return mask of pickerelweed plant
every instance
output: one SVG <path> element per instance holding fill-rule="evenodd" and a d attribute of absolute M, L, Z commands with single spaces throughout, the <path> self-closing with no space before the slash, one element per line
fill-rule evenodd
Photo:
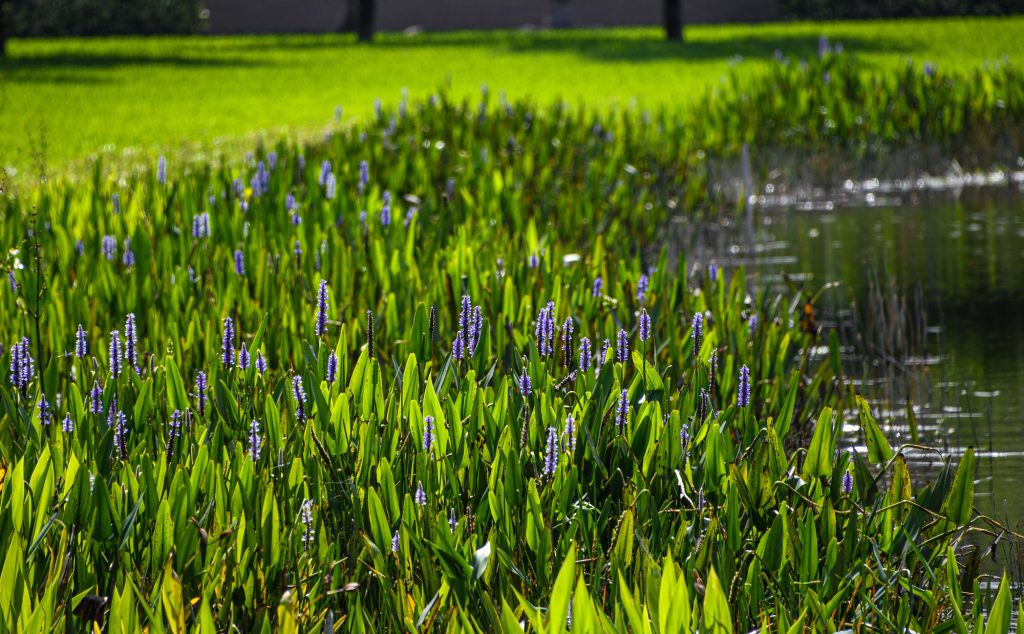
<path fill-rule="evenodd" d="M 88 629 L 242 631 L 467 629 L 492 631 L 643 631 L 1009 631 L 1010 584 L 992 589 L 955 558 L 966 538 L 1004 530 L 973 510 L 974 455 L 969 451 L 921 487 L 841 370 L 837 338 L 800 320 L 805 296 L 783 297 L 753 290 L 741 270 L 715 269 L 651 248 L 670 207 L 700 199 L 699 175 L 667 168 L 699 164 L 699 159 L 668 155 L 656 125 L 523 104 L 481 109 L 442 98 L 394 112 L 313 145 L 261 148 L 239 166 L 168 163 L 122 182 L 49 183 L 21 198 L 5 198 L 0 239 L 27 261 L 0 297 L 0 336 L 11 375 L 0 388 L 0 622 L 3 630 Z M 846 420 L 858 422 L 865 452 L 839 451 Z M 133 258 L 109 256 L 129 239 Z M 116 192 L 121 213 L 109 212 Z"/>

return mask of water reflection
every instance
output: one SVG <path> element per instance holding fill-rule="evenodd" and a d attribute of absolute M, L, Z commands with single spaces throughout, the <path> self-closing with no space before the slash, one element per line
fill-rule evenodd
<path fill-rule="evenodd" d="M 895 443 L 911 442 L 905 406 L 912 404 L 922 442 L 954 457 L 973 446 L 978 457 L 976 508 L 1020 528 L 1024 523 L 1024 434 L 1020 433 L 1024 409 L 1024 195 L 1013 178 L 1002 185 L 950 191 L 886 191 L 869 199 L 859 190 L 859 204 L 842 206 L 793 201 L 793 208 L 754 209 L 745 222 L 725 221 L 697 226 L 681 221 L 675 225 L 677 243 L 692 261 L 746 266 L 756 285 L 785 291 L 784 280 L 797 281 L 813 292 L 829 282 L 841 283 L 823 294 L 824 325 L 838 328 L 861 393 L 870 396 L 873 408 Z M 910 451 L 907 456 L 915 476 L 927 479 L 942 465 L 934 452 Z M 848 442 L 858 443 L 859 430 L 855 423 L 845 428 Z"/>

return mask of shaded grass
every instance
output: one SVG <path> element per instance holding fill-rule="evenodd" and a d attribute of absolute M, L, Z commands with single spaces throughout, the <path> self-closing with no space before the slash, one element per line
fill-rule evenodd
<path fill-rule="evenodd" d="M 219 139 L 232 139 L 251 132 L 293 133 L 315 129 L 329 121 L 337 105 L 343 105 L 346 122 L 372 112 L 374 98 L 394 103 L 406 87 L 411 98 L 423 97 L 447 82 L 454 97 L 475 94 L 483 83 L 514 98 L 529 98 L 544 102 L 560 98 L 601 108 L 617 105 L 657 106 L 689 103 L 719 81 L 740 55 L 742 72 L 761 72 L 777 50 L 792 58 L 814 56 L 819 34 L 825 34 L 875 67 L 896 68 L 908 58 L 931 62 L 949 70 L 966 70 L 1005 56 L 1019 61 L 1024 18 L 1000 18 L 691 27 L 683 47 L 662 43 L 658 29 L 642 28 L 548 32 L 471 32 L 409 36 L 385 34 L 374 47 L 359 46 L 348 36 L 329 35 L 129 38 L 13 41 L 10 59 L 0 64 L 0 165 L 36 171 L 42 164 L 54 169 L 105 147 L 171 150 L 183 144 L 211 147 Z"/>

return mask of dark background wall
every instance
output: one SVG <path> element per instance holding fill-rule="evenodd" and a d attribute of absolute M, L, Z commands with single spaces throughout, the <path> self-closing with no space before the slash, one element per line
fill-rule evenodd
<path fill-rule="evenodd" d="M 397 31 L 412 27 L 434 30 L 515 28 L 552 25 L 555 4 L 550 0 L 377 0 L 377 25 L 380 30 Z M 345 18 L 347 3 L 343 0 L 205 0 L 204 4 L 209 11 L 208 28 L 211 33 L 333 32 L 338 30 Z M 574 26 L 655 25 L 661 23 L 661 0 L 577 0 L 560 9 L 557 18 L 569 18 Z M 753 22 L 777 19 L 781 13 L 777 0 L 684 0 L 684 16 L 687 22 Z"/>

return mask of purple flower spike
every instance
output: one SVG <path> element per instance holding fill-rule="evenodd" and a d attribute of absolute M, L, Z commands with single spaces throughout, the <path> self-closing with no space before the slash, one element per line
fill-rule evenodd
<path fill-rule="evenodd" d="M 75 354 L 77 358 L 84 358 L 88 353 L 88 345 L 85 331 L 81 324 L 79 324 L 76 333 L 76 339 Z"/>
<path fill-rule="evenodd" d="M 115 330 L 110 333 L 109 356 L 109 370 L 112 377 L 116 379 L 122 372 L 122 355 L 120 335 L 120 331 Z"/>
<path fill-rule="evenodd" d="M 456 335 L 452 345 L 452 356 L 455 361 L 462 361 L 465 357 L 465 338 L 464 331 L 460 329 Z"/>
<path fill-rule="evenodd" d="M 124 251 L 122 261 L 125 266 L 130 267 L 135 265 L 135 258 L 134 253 L 131 248 L 130 242 L 130 238 L 125 238 L 124 243 Z"/>
<path fill-rule="evenodd" d="M 397 530 L 393 534 L 391 544 L 392 552 L 397 554 L 399 550 L 399 544 L 400 536 Z"/>
<path fill-rule="evenodd" d="M 323 187 L 327 184 L 328 177 L 331 173 L 332 168 L 330 160 L 326 160 L 322 162 L 320 175 L 319 180 L 319 185 Z"/>
<path fill-rule="evenodd" d="M 430 453 L 433 445 L 435 436 L 434 433 L 434 417 L 430 416 L 426 416 L 424 420 L 423 445 L 423 449 L 426 453 Z"/>
<path fill-rule="evenodd" d="M 45 396 L 45 394 L 41 394 L 38 406 L 39 414 L 39 418 L 41 425 L 48 426 L 50 423 L 52 416 L 50 405 Z"/>
<path fill-rule="evenodd" d="M 570 365 L 570 361 L 572 354 L 572 338 L 574 330 L 574 325 L 571 317 L 568 317 L 563 324 L 562 329 L 562 335 L 561 339 L 562 343 L 563 364 L 567 367 Z"/>
<path fill-rule="evenodd" d="M 121 209 L 120 200 L 119 194 L 113 193 L 111 198 L 112 200 L 112 205 L 113 212 L 116 216 L 121 213 Z"/>
<path fill-rule="evenodd" d="M 380 217 L 381 219 L 381 225 L 388 228 L 391 224 L 391 195 L 389 191 L 385 191 L 383 194 L 383 203 Z"/>
<path fill-rule="evenodd" d="M 127 454 L 126 438 L 127 432 L 127 419 L 124 412 L 118 411 L 116 415 L 116 421 L 114 437 L 114 443 L 120 454 L 122 460 L 127 460 Z"/>
<path fill-rule="evenodd" d="M 698 358 L 703 339 L 703 323 L 704 317 L 702 313 L 696 312 L 693 317 L 692 323 L 693 354 L 695 359 Z"/>
<path fill-rule="evenodd" d="M 228 368 L 232 367 L 234 363 L 234 348 L 235 330 L 233 320 L 230 316 L 226 316 L 223 321 L 222 350 L 222 364 Z"/>
<path fill-rule="evenodd" d="M 369 170 L 367 161 L 364 160 L 360 162 L 359 173 L 358 193 L 360 197 L 362 196 L 368 183 L 369 177 Z"/>
<path fill-rule="evenodd" d="M 470 357 L 474 356 L 477 347 L 479 343 L 482 330 L 482 315 L 480 306 L 475 306 L 473 312 L 473 314 L 470 326 L 470 334 L 468 340 L 468 353 Z"/>
<path fill-rule="evenodd" d="M 649 283 L 648 275 L 642 274 L 637 282 L 636 298 L 637 302 L 643 304 L 645 300 L 648 291 Z"/>
<path fill-rule="evenodd" d="M 249 433 L 249 454 L 252 461 L 257 462 L 260 457 L 260 424 L 255 418 L 251 422 Z"/>
<path fill-rule="evenodd" d="M 337 185 L 335 173 L 329 173 L 326 179 L 325 186 L 325 196 L 327 200 L 333 200 L 336 195 L 336 189 Z"/>
<path fill-rule="evenodd" d="M 641 341 L 645 341 L 650 338 L 651 320 L 646 308 L 641 308 L 639 319 L 639 336 Z"/>
<path fill-rule="evenodd" d="M 127 316 L 125 327 L 125 359 L 128 363 L 130 367 L 139 373 L 138 362 L 138 341 L 136 325 L 136 319 L 133 312 Z"/>
<path fill-rule="evenodd" d="M 538 351 L 541 357 L 547 357 L 553 355 L 554 327 L 554 321 L 555 307 L 554 302 L 549 301 L 547 305 L 542 309 L 538 315 L 535 331 L 537 342 Z"/>
<path fill-rule="evenodd" d="M 172 413 L 170 422 L 168 426 L 168 432 L 166 453 L 166 457 L 169 462 L 172 459 L 174 454 L 174 443 L 176 438 L 180 438 L 181 434 L 181 414 L 180 410 L 176 410 Z"/>
<path fill-rule="evenodd" d="M 326 380 L 329 385 L 333 384 L 337 379 L 338 363 L 338 358 L 336 353 L 332 350 L 329 355 L 327 365 L 327 373 Z"/>
<path fill-rule="evenodd" d="M 414 495 L 414 499 L 416 504 L 422 507 L 427 504 L 427 499 L 426 494 L 423 487 L 422 481 L 419 481 L 417 489 Z"/>
<path fill-rule="evenodd" d="M 574 417 L 570 415 L 566 417 L 566 422 L 563 434 L 566 440 L 566 447 L 568 452 L 574 452 L 576 445 L 576 429 Z"/>
<path fill-rule="evenodd" d="M 750 396 L 750 369 L 745 365 L 743 365 L 740 370 L 738 391 L 737 396 L 737 406 L 742 407 L 740 408 L 749 406 Z"/>
<path fill-rule="evenodd" d="M 580 342 L 579 355 L 579 371 L 583 373 L 587 372 L 591 364 L 591 343 L 589 338 L 583 337 Z"/>
<path fill-rule="evenodd" d="M 158 160 L 157 167 L 157 172 L 156 176 L 157 180 L 160 184 L 166 184 L 167 174 L 167 164 L 166 160 L 164 156 L 160 156 Z"/>
<path fill-rule="evenodd" d="M 622 389 L 618 406 L 616 422 L 618 432 L 621 434 L 628 423 L 628 410 L 629 406 L 628 399 L 628 393 L 627 389 Z"/>
<path fill-rule="evenodd" d="M 257 351 L 257 355 L 255 364 L 257 370 L 260 375 L 262 375 L 266 372 L 267 368 L 266 361 L 262 355 L 261 351 Z"/>
<path fill-rule="evenodd" d="M 520 386 L 520 391 L 524 399 L 528 397 L 532 394 L 532 383 L 529 374 L 524 371 L 520 377 L 519 388 Z"/>
<path fill-rule="evenodd" d="M 94 384 L 90 392 L 91 412 L 98 415 L 102 413 L 102 396 L 103 392 L 97 381 L 94 381 Z"/>
<path fill-rule="evenodd" d="M 241 276 L 245 276 L 244 256 L 241 249 L 236 249 L 234 253 L 234 268 L 237 275 Z"/>
<path fill-rule="evenodd" d="M 555 473 L 557 469 L 558 457 L 558 453 L 557 434 L 556 430 L 553 426 L 549 426 L 547 432 L 547 437 L 543 473 L 547 477 L 552 477 Z"/>
<path fill-rule="evenodd" d="M 616 361 L 621 362 L 627 362 L 629 355 L 629 348 L 628 333 L 623 329 L 619 329 L 617 336 Z"/>
<path fill-rule="evenodd" d="M 244 371 L 248 370 L 250 366 L 250 354 L 248 349 L 245 345 L 241 345 L 238 354 L 238 365 L 241 370 Z"/>
<path fill-rule="evenodd" d="M 102 240 L 101 248 L 103 256 L 109 261 L 113 261 L 116 256 L 117 248 L 117 244 L 115 238 L 111 235 L 105 235 Z"/>
<path fill-rule="evenodd" d="M 758 324 L 758 317 L 756 314 L 752 314 L 749 318 L 748 322 L 749 328 L 750 337 L 753 338 L 756 332 Z"/>
<path fill-rule="evenodd" d="M 843 475 L 842 480 L 842 493 L 846 495 L 850 495 L 853 490 L 853 478 L 850 472 L 846 471 Z"/>
<path fill-rule="evenodd" d="M 328 290 L 326 280 L 321 280 L 317 295 L 317 310 L 315 324 L 315 336 L 320 337 L 326 333 L 327 328 L 328 296 Z"/>
<path fill-rule="evenodd" d="M 74 422 L 71 417 L 70 413 L 66 413 L 66 415 L 62 422 L 62 431 L 65 433 L 74 433 Z"/>
<path fill-rule="evenodd" d="M 309 499 L 305 499 L 300 506 L 300 521 L 303 526 L 303 534 L 302 539 L 305 550 L 308 550 L 313 541 L 315 535 L 315 531 L 313 525 L 313 502 Z"/>
<path fill-rule="evenodd" d="M 207 392 L 208 388 L 207 381 L 207 376 L 205 372 L 199 371 L 197 374 L 195 384 L 195 394 L 197 406 L 196 407 L 197 411 L 200 416 L 204 415 L 207 401 Z"/>
<path fill-rule="evenodd" d="M 602 293 L 602 289 L 603 283 L 602 278 L 599 276 L 594 279 L 592 290 L 592 297 L 600 297 Z"/>
<path fill-rule="evenodd" d="M 292 389 L 296 407 L 295 415 L 298 422 L 302 422 L 305 421 L 306 415 L 305 410 L 306 400 L 306 396 L 302 382 L 301 377 L 297 375 L 293 377 Z"/>

